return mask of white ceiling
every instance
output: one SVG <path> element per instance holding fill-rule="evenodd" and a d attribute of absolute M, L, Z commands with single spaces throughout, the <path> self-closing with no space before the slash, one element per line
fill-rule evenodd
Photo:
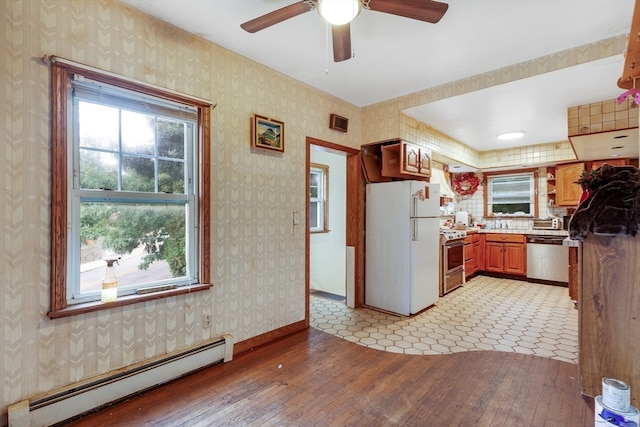
<path fill-rule="evenodd" d="M 354 57 L 341 63 L 333 63 L 327 25 L 314 10 L 252 34 L 239 28 L 242 23 L 295 2 L 289 0 L 119 0 L 125 3 L 355 105 L 365 106 L 554 53 L 629 33 L 635 0 L 448 0 L 449 9 L 439 23 L 432 24 L 364 9 L 351 25 Z M 616 83 L 623 70 L 623 56 L 621 52 L 609 58 L 441 100 L 406 110 L 408 114 L 479 151 L 567 140 L 567 107 L 616 98 L 622 91 Z M 495 135 L 506 130 L 523 130 L 527 132 L 522 140 L 498 144 Z"/>

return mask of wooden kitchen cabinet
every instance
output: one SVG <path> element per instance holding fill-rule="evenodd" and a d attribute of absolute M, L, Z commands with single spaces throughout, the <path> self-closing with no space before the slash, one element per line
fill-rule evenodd
<path fill-rule="evenodd" d="M 630 385 L 631 404 L 637 407 L 640 403 L 640 318 L 640 265 L 637 254 L 640 253 L 640 236 L 633 237 L 624 235 L 608 236 L 588 234 L 582 245 L 582 278 L 578 291 L 579 342 L 578 363 L 582 393 L 594 397 L 602 393 L 602 377 L 610 377 L 620 379 Z"/>
<path fill-rule="evenodd" d="M 426 179 L 431 177 L 431 151 L 418 145 L 402 140 L 398 140 L 397 142 L 381 146 L 382 154 L 382 168 L 381 175 L 385 177 L 409 179 Z"/>
<path fill-rule="evenodd" d="M 490 272 L 501 273 L 526 276 L 526 249 L 525 236 L 520 234 L 507 234 L 491 233 L 485 235 L 484 256 L 485 258 L 484 269 Z"/>
<path fill-rule="evenodd" d="M 581 162 L 579 163 L 575 163 L 559 165 L 556 166 L 556 197 L 555 202 L 557 206 L 577 206 L 582 192 L 582 188 L 574 182 L 579 179 L 582 173 L 585 169 L 585 164 Z"/>
<path fill-rule="evenodd" d="M 483 255 L 483 251 L 480 244 L 481 239 L 481 235 L 477 233 L 467 234 L 464 240 L 465 277 L 469 278 L 484 268 Z"/>
<path fill-rule="evenodd" d="M 473 246 L 474 244 L 475 251 L 474 268 L 475 272 L 481 271 L 484 267 L 484 234 L 476 234 L 475 236 Z"/>
<path fill-rule="evenodd" d="M 591 169 L 593 170 L 597 169 L 603 165 L 603 164 L 607 164 L 611 166 L 624 166 L 629 165 L 629 159 L 625 158 L 617 158 L 619 159 L 614 159 L 596 160 L 591 162 Z"/>

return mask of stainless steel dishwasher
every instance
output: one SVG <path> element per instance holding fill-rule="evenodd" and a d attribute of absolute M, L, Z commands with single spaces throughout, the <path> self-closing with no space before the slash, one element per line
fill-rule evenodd
<path fill-rule="evenodd" d="M 544 282 L 559 282 L 568 283 L 569 265 L 569 254 L 568 246 L 563 246 L 563 241 L 567 236 L 545 235 L 527 235 L 527 278 Z"/>

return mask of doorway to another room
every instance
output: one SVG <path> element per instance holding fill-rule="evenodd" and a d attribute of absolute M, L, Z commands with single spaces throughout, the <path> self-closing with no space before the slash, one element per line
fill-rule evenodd
<path fill-rule="evenodd" d="M 363 292 L 361 281 L 361 255 L 358 227 L 360 227 L 360 195 L 361 191 L 359 150 L 354 149 L 307 137 L 308 200 L 307 217 L 307 283 L 310 296 L 326 298 L 339 302 L 349 307 L 362 306 Z"/>
<path fill-rule="evenodd" d="M 345 153 L 325 149 L 314 145 L 311 149 L 309 180 L 310 205 L 309 209 L 310 245 L 310 277 L 309 284 L 312 295 L 328 298 L 345 303 L 349 300 L 350 306 L 353 306 L 353 294 L 352 289 L 347 299 L 347 258 L 346 235 L 346 157 Z"/>

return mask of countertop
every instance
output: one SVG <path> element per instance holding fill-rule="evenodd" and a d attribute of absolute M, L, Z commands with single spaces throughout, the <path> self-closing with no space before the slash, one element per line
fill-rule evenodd
<path fill-rule="evenodd" d="M 527 235 L 531 234 L 538 235 L 549 235 L 568 236 L 569 234 L 567 230 L 545 230 L 523 229 L 514 228 L 510 229 L 496 229 L 488 228 L 468 227 L 466 230 L 467 234 L 482 233 L 493 233 L 516 234 L 523 234 Z"/>
<path fill-rule="evenodd" d="M 580 241 L 578 240 L 571 239 L 567 230 L 545 230 L 523 229 L 483 229 L 476 227 L 469 227 L 465 230 L 467 234 L 484 233 L 493 233 L 516 234 L 523 234 L 527 235 L 531 234 L 540 235 L 551 235 L 568 236 L 563 241 L 563 246 L 576 247 L 580 247 Z"/>

